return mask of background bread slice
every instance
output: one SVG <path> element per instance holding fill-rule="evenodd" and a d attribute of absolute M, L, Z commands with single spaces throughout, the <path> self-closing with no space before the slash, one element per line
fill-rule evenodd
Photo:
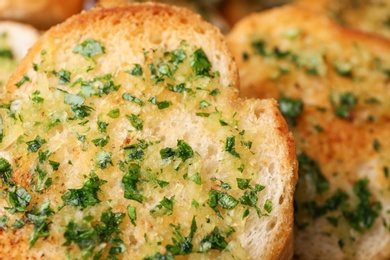
<path fill-rule="evenodd" d="M 1 109 L 3 139 L 0 145 L 4 186 L 0 213 L 10 219 L 2 219 L 2 226 L 9 229 L 0 233 L 0 253 L 8 258 L 60 258 L 99 254 L 100 248 L 104 259 L 110 254 L 119 253 L 118 257 L 139 259 L 149 256 L 172 258 L 166 247 L 174 254 L 188 253 L 194 251 L 188 258 L 229 258 L 233 257 L 259 259 L 292 258 L 292 198 L 296 180 L 296 163 L 293 140 L 275 102 L 271 100 L 239 100 L 236 65 L 220 32 L 196 15 L 184 9 L 155 4 L 147 4 L 95 10 L 78 15 L 46 32 L 29 52 L 7 84 L 2 104 L 11 104 Z M 24 194 L 22 203 L 27 204 L 27 213 L 10 214 L 4 207 L 12 207 L 12 197 L 23 186 L 32 197 L 30 203 Z M 48 237 L 39 238 L 29 250 L 29 240 L 49 227 Z M 21 218 L 28 222 L 24 227 L 12 230 L 13 222 Z M 261 217 L 256 214 L 256 210 L 235 201 L 246 194 L 244 202 L 256 206 Z M 110 215 L 113 219 L 108 231 L 106 220 Z M 53 211 L 40 209 L 49 202 Z M 141 167 L 140 176 L 136 174 L 137 164 Z M 7 178 L 8 172 L 12 166 L 12 178 Z M 124 192 L 134 199 L 124 199 Z M 208 198 L 213 194 L 220 194 L 212 200 Z M 107 182 L 99 182 L 96 177 Z"/>
<path fill-rule="evenodd" d="M 311 0 L 298 0 L 294 2 L 309 8 L 313 8 L 315 10 L 324 12 L 341 25 L 361 30 L 378 34 L 390 38 L 390 1 L 386 0 L 373 0 L 369 1 L 357 0 L 345 0 L 341 1 L 325 0 L 309 1 Z"/>
<path fill-rule="evenodd" d="M 57 0 L 36 0 L 32 1 L 26 0 L 2 0 L 0 3 L 0 20 L 12 20 L 30 24 L 40 29 L 47 29 L 51 26 L 63 22 L 67 18 L 74 14 L 78 13 L 82 10 L 84 1 L 82 0 L 69 0 L 65 1 Z"/>
<path fill-rule="evenodd" d="M 325 16 L 301 7 L 285 6 L 280 8 L 249 16 L 238 23 L 228 36 L 228 42 L 235 57 L 239 68 L 241 83 L 241 93 L 244 97 L 273 98 L 281 100 L 280 108 L 288 118 L 296 143 L 299 162 L 299 179 L 295 196 L 295 255 L 299 259 L 388 259 L 390 255 L 390 234 L 388 230 L 389 216 L 388 176 L 390 164 L 390 145 L 388 137 L 390 112 L 389 73 L 389 55 L 390 42 L 382 38 L 340 27 Z"/>
<path fill-rule="evenodd" d="M 37 39 L 39 35 L 38 31 L 31 26 L 14 22 L 4 21 L 0 23 L 0 50 L 2 54 L 0 57 L 0 89 L 2 89 L 14 69 L 19 61 L 27 54 L 28 48 L 32 46 Z"/>

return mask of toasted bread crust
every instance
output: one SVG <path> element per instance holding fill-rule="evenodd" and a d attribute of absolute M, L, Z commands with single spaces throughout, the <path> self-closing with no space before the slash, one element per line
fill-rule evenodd
<path fill-rule="evenodd" d="M 92 217 L 97 221 L 104 207 L 118 213 L 125 213 L 128 205 L 136 206 L 138 215 L 136 228 L 126 214 L 119 233 L 127 250 L 120 257 L 143 258 L 157 253 L 170 254 L 165 246 L 172 243 L 172 230 L 179 230 L 185 236 L 193 231 L 190 217 L 198 222 L 198 231 L 210 233 L 210 222 L 224 223 L 208 205 L 207 194 L 212 188 L 240 196 L 245 192 L 238 185 L 238 176 L 250 180 L 252 185 L 261 184 L 254 193 L 259 204 L 258 212 L 252 208 L 246 220 L 242 215 L 228 215 L 222 210 L 222 216 L 232 221 L 237 233 L 228 239 L 230 250 L 211 250 L 208 242 L 202 244 L 211 253 L 199 255 L 195 252 L 193 257 L 231 257 L 243 255 L 253 259 L 291 259 L 293 220 L 292 198 L 297 178 L 294 142 L 285 121 L 278 110 L 276 102 L 271 100 L 239 100 L 236 66 L 221 33 L 196 15 L 184 9 L 157 4 L 135 4 L 110 9 L 98 8 L 71 18 L 63 24 L 54 27 L 44 34 L 20 64 L 7 84 L 2 103 L 18 100 L 14 109 L 23 114 L 20 121 L 7 116 L 7 111 L 1 110 L 5 127 L 5 139 L 1 145 L 0 157 L 5 158 L 13 167 L 12 181 L 19 187 L 25 187 L 32 195 L 31 204 L 41 205 L 49 199 L 55 214 L 50 219 L 50 236 L 39 239 L 30 250 L 29 243 L 33 227 L 31 223 L 17 230 L 0 233 L 0 252 L 10 259 L 25 258 L 33 259 L 65 257 L 65 251 L 79 256 L 83 248 L 74 242 L 68 244 L 64 234 L 70 222 L 82 222 Z M 62 162 L 58 172 L 45 168 L 53 177 L 53 183 L 40 193 L 35 191 L 37 166 L 45 167 L 46 161 L 37 161 L 36 152 L 26 152 L 26 142 L 35 138 L 37 134 L 47 140 L 40 151 L 56 149 L 49 159 Z M 68 204 L 58 212 L 64 200 L 63 195 L 84 185 L 91 167 L 99 178 L 108 181 L 101 186 L 98 196 L 100 203 L 82 208 Z M 138 163 L 145 173 L 144 193 L 157 189 L 142 205 L 125 197 L 126 189 L 120 164 L 126 167 Z M 165 76 L 153 82 L 149 62 L 166 62 L 173 68 L 167 55 L 178 48 L 188 52 L 176 72 L 176 78 Z M 193 76 L 189 59 L 196 48 L 202 48 L 213 68 L 203 76 Z M 106 50 L 92 58 L 74 52 L 74 48 L 87 39 L 98 40 Z M 65 94 L 85 97 L 88 115 L 86 122 L 78 119 L 73 112 L 80 107 L 64 98 Z M 163 158 L 163 149 L 179 146 L 180 140 L 185 141 L 195 153 L 183 160 L 186 151 Z M 157 218 L 152 214 L 162 208 L 159 203 L 161 198 L 174 200 L 180 208 Z M 127 157 L 126 150 L 146 139 L 145 159 L 137 161 L 130 156 L 141 156 L 141 151 Z M 81 87 L 77 81 L 80 77 L 85 84 L 98 81 L 101 93 L 82 92 Z M 102 149 L 112 154 L 112 163 L 103 164 L 99 162 Z M 61 71 L 69 71 L 69 84 L 59 83 L 57 75 Z M 141 65 L 144 74 L 139 79 L 129 71 L 136 64 Z M 169 84 L 179 86 L 180 79 L 188 89 L 183 92 L 169 90 Z M 143 103 L 134 104 L 122 96 L 127 93 L 138 96 Z M 58 113 L 60 124 L 45 128 L 45 123 Z M 197 249 L 204 239 L 203 233 L 196 233 L 193 242 Z M 105 131 L 110 134 L 106 144 L 94 143 Z M 165 189 L 155 183 L 157 178 L 171 178 Z M 189 196 L 198 196 L 202 210 L 197 211 Z M 187 180 L 193 173 L 201 175 L 201 185 Z M 18 131 L 22 132 L 25 139 L 19 143 L 13 139 Z M 107 78 L 113 81 L 107 91 L 101 88 Z M 120 108 L 120 115 L 108 116 L 113 108 Z M 223 182 L 231 184 L 231 190 L 220 190 Z M 105 130 L 101 130 L 100 119 L 109 122 Z M 41 94 L 44 100 L 38 100 L 38 109 L 33 98 Z M 2 206 L 10 206 L 4 196 L 0 201 Z M 244 213 L 245 200 L 236 211 Z M 85 134 L 85 145 L 78 138 L 79 134 Z M 172 102 L 165 102 L 160 108 L 157 102 L 165 99 Z M 229 140 L 235 141 L 235 148 L 228 147 Z M 17 85 L 25 74 L 29 79 Z M 134 122 L 130 119 L 135 117 L 143 120 Z M 110 246 L 111 241 L 98 246 Z M 212 95 L 214 86 L 219 91 Z M 2 207 L 0 213 L 8 214 Z M 34 123 L 43 119 L 43 124 Z M 13 222 L 17 216 L 10 216 Z M 108 255 L 109 247 L 103 253 Z M 13 192 L 3 188 L 6 193 Z"/>
<path fill-rule="evenodd" d="M 386 137 L 390 115 L 387 69 L 390 65 L 388 56 L 390 43 L 387 39 L 368 33 L 341 27 L 320 12 L 299 6 L 285 6 L 249 16 L 237 24 L 227 38 L 239 68 L 241 84 L 241 93 L 244 97 L 277 98 L 286 97 L 301 100 L 304 106 L 291 128 L 296 141 L 297 154 L 302 156 L 303 163 L 307 163 L 308 158 L 313 160 L 326 180 L 328 187 L 325 191 L 317 192 L 317 186 L 322 184 L 311 180 L 310 174 L 315 174 L 316 170 L 307 166 L 303 166 L 295 197 L 297 204 L 296 215 L 295 252 L 297 259 L 387 259 L 389 255 L 390 235 L 387 230 L 386 210 L 389 205 L 386 176 L 390 162 L 389 158 L 390 144 Z M 351 201 L 347 200 L 351 208 L 359 202 L 355 185 L 362 184 L 362 180 L 367 180 L 370 207 L 379 202 L 382 208 L 376 211 L 375 221 L 358 232 L 351 225 L 347 216 L 348 207 L 335 209 L 326 208 L 325 213 L 320 211 L 327 201 L 338 189 L 347 193 Z M 348 114 L 338 114 L 342 99 L 348 96 L 354 99 Z M 338 221 L 338 226 L 331 225 L 333 220 Z"/>

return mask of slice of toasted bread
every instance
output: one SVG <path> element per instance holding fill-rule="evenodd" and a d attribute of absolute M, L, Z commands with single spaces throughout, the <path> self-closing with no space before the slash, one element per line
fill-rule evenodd
<path fill-rule="evenodd" d="M 296 181 L 296 163 L 293 140 L 275 102 L 271 100 L 241 100 L 238 96 L 236 65 L 220 32 L 188 10 L 155 4 L 140 4 L 85 12 L 46 32 L 29 52 L 7 84 L 0 110 L 2 121 L 0 151 L 1 178 L 3 182 L 0 215 L 0 224 L 5 231 L 0 232 L 0 255 L 25 259 L 92 257 L 134 259 L 170 259 L 182 255 L 192 259 L 288 259 L 292 257 L 293 219 L 292 199 Z"/>
<path fill-rule="evenodd" d="M 38 38 L 39 34 L 37 30 L 31 26 L 19 23 L 7 21 L 2 21 L 4 22 L 0 22 L 0 93 L 9 77 L 19 61 L 25 56 L 28 50 L 35 42 Z"/>
<path fill-rule="evenodd" d="M 297 0 L 294 2 L 301 5 L 315 10 L 324 12 L 327 14 L 333 19 L 342 25 L 378 34 L 390 38 L 390 0 L 372 0 L 368 1 L 364 0 L 345 0 L 341 1 L 333 0 L 319 0 L 315 1 L 307 0 Z"/>
<path fill-rule="evenodd" d="M 30 24 L 40 29 L 47 29 L 51 26 L 62 22 L 69 17 L 81 11 L 83 7 L 84 0 L 36 0 L 32 1 L 28 0 L 2 0 L 0 3 L 0 20 L 12 20 Z"/>
<path fill-rule="evenodd" d="M 290 124 L 296 143 L 299 167 L 299 178 L 295 198 L 295 232 L 295 254 L 298 259 L 388 259 L 390 255 L 389 211 L 390 206 L 389 187 L 390 152 L 389 132 L 390 128 L 390 73 L 390 42 L 382 38 L 342 28 L 323 15 L 301 7 L 287 6 L 249 16 L 241 21 L 231 32 L 228 37 L 228 42 L 236 59 L 240 74 L 242 95 L 246 97 L 273 98 L 279 99 L 280 109 Z"/>

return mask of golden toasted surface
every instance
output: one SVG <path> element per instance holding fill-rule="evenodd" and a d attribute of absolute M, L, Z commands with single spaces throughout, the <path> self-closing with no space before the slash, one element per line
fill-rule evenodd
<path fill-rule="evenodd" d="M 345 0 L 341 1 L 325 0 L 319 0 L 315 1 L 307 0 L 297 0 L 295 3 L 324 12 L 337 22 L 342 25 L 361 30 L 378 34 L 390 38 L 390 0 Z"/>
<path fill-rule="evenodd" d="M 232 259 L 256 259 L 291 258 L 293 221 L 292 199 L 297 177 L 294 142 L 274 100 L 240 100 L 238 94 L 236 66 L 224 40 L 219 31 L 188 10 L 155 4 L 139 4 L 107 9 L 98 9 L 78 15 L 46 32 L 17 68 L 7 85 L 0 102 L 1 129 L 0 166 L 2 183 L 0 206 L 0 254 L 8 259 L 60 259 L 80 257 L 99 258 L 172 259 L 177 256 L 193 259 Z"/>
<path fill-rule="evenodd" d="M 242 95 L 246 97 L 275 98 L 279 100 L 279 107 L 289 123 L 296 141 L 299 169 L 299 179 L 295 196 L 295 254 L 298 259 L 388 259 L 390 255 L 390 234 L 388 230 L 390 199 L 388 189 L 389 185 L 390 145 L 388 134 L 390 126 L 390 105 L 389 79 L 390 57 L 389 52 L 390 42 L 382 38 L 342 28 L 323 15 L 301 7 L 287 6 L 250 16 L 240 22 L 228 36 L 228 41 L 237 62 L 240 74 Z"/>

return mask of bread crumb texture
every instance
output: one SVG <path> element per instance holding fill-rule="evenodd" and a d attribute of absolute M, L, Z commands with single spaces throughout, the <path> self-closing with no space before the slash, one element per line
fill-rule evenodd
<path fill-rule="evenodd" d="M 295 254 L 298 259 L 388 259 L 390 255 L 389 209 L 390 205 L 389 187 L 390 145 L 389 139 L 390 105 L 389 79 L 390 59 L 389 52 L 390 44 L 388 40 L 368 34 L 342 28 L 322 15 L 301 7 L 286 6 L 258 14 L 254 14 L 243 20 L 234 28 L 228 38 L 232 50 L 236 58 L 240 73 L 242 93 L 244 97 L 272 97 L 279 100 L 279 108 L 289 124 L 296 141 L 299 170 L 299 179 L 295 196 Z"/>
<path fill-rule="evenodd" d="M 153 4 L 142 4 L 85 12 L 48 31 L 30 51 L 10 80 L 0 102 L 0 176 L 2 181 L 0 206 L 0 255 L 9 259 L 118 259 L 173 259 L 180 256 L 189 259 L 256 259 L 291 258 L 293 221 L 292 198 L 296 180 L 296 165 L 293 140 L 274 100 L 242 100 L 238 98 L 236 66 L 219 31 L 188 10 Z"/>

